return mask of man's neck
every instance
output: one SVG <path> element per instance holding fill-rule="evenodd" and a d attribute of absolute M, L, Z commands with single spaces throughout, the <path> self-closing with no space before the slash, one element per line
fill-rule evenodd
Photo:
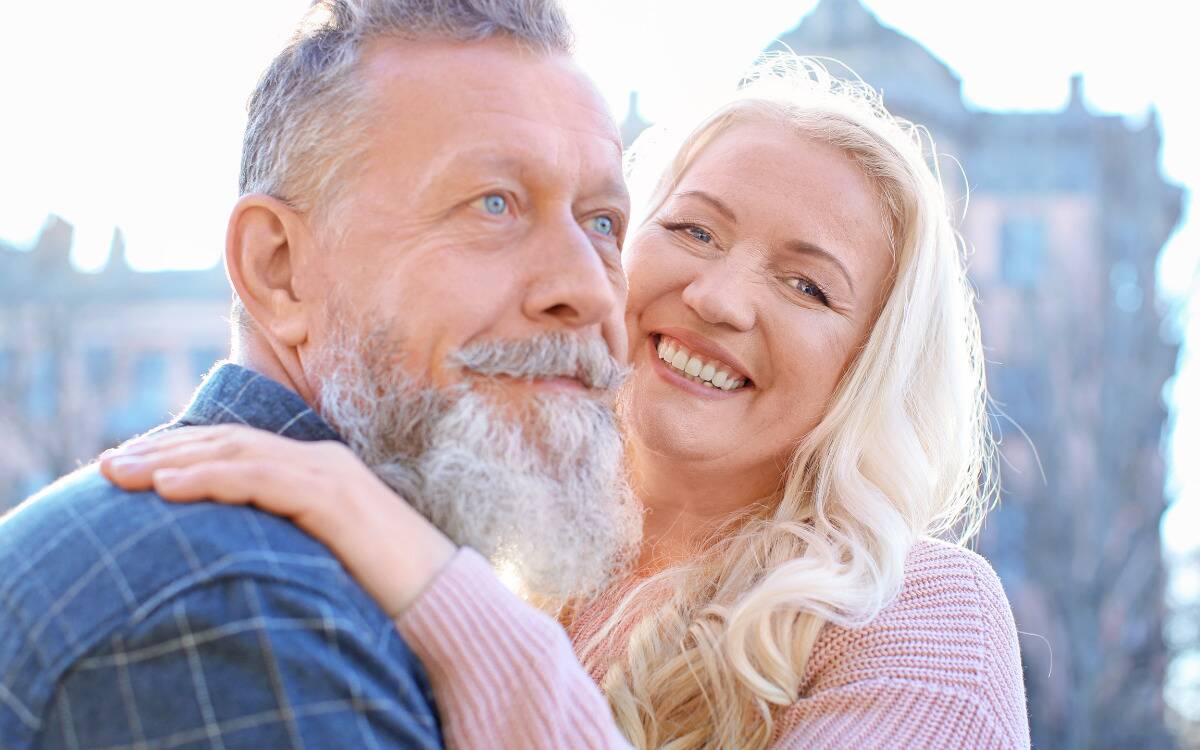
<path fill-rule="evenodd" d="M 299 367 L 289 368 L 276 348 L 258 332 L 253 330 L 241 332 L 235 336 L 231 349 L 230 361 L 265 376 L 296 393 L 311 405 L 316 403 L 316 391 L 304 376 L 303 372 Z M 296 359 L 293 352 L 291 358 Z M 290 369 L 298 371 L 293 373 Z"/>

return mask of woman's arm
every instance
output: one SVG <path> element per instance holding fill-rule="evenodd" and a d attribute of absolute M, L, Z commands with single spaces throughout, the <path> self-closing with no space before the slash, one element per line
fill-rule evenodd
<path fill-rule="evenodd" d="M 500 582 L 485 559 L 469 548 L 462 548 L 448 567 L 396 622 L 402 635 L 428 668 L 449 746 L 461 748 L 626 748 L 630 747 L 615 726 L 605 698 L 578 661 L 567 636 L 556 621 L 526 604 Z"/>
<path fill-rule="evenodd" d="M 983 750 L 1019 750 L 1029 747 L 1027 732 L 1022 736 L 1019 725 L 1009 721 L 984 697 L 963 689 L 917 681 L 885 679 L 842 686 L 801 700 L 787 711 L 786 718 L 788 728 L 771 750 L 833 750 L 843 748 L 922 748 L 928 750 L 957 750 L 964 748 Z"/>
<path fill-rule="evenodd" d="M 114 483 L 128 490 L 153 489 L 167 500 L 182 502 L 209 500 L 227 504 L 248 504 L 289 519 L 330 548 L 394 621 L 429 672 L 447 744 L 459 748 L 629 748 L 616 727 L 603 695 L 579 663 L 562 628 L 554 620 L 525 603 L 502 584 L 485 559 L 469 548 L 460 549 L 371 473 L 345 446 L 338 443 L 303 443 L 245 426 L 187 427 L 158 434 L 104 455 L 100 470 Z"/>

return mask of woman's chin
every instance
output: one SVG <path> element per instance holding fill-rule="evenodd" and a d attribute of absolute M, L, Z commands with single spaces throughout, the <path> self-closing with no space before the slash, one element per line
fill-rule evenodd
<path fill-rule="evenodd" d="M 675 399 L 658 399 L 634 393 L 626 402 L 622 421 L 628 437 L 638 448 L 662 457 L 685 462 L 713 461 L 727 458 L 738 443 L 728 429 L 721 429 L 695 410 L 685 408 Z"/>

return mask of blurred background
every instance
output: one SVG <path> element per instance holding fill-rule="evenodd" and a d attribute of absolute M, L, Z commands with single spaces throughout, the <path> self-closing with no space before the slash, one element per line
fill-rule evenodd
<path fill-rule="evenodd" d="M 1200 748 L 1200 317 L 1196 313 L 1200 226 L 1190 188 L 1200 185 L 1200 110 L 1193 91 L 1198 59 L 1184 4 L 1153 0 L 1132 4 L 869 0 L 748 0 L 738 3 L 685 0 L 567 0 L 579 37 L 578 56 L 606 95 L 628 143 L 649 123 L 703 109 L 763 50 L 780 47 L 835 58 L 882 91 L 892 111 L 928 126 L 944 156 L 938 162 L 971 250 L 1002 456 L 1003 499 L 977 544 L 1003 578 L 1020 630 L 1035 748 Z M 307 6 L 307 0 L 95 3 L 2 3 L 0 33 L 0 513 L 104 448 L 170 418 L 215 361 L 227 354 L 229 289 L 219 262 L 228 212 L 234 201 L 245 101 L 257 77 Z"/>

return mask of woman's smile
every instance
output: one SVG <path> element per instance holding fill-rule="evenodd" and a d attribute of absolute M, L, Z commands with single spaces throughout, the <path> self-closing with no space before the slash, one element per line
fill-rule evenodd
<path fill-rule="evenodd" d="M 732 357 L 719 355 L 713 351 L 719 347 L 696 334 L 673 328 L 673 335 L 661 333 L 652 334 L 647 340 L 654 359 L 656 372 L 665 380 L 688 392 L 707 398 L 725 398 L 742 394 L 753 387 L 753 381 L 743 373 L 745 369 L 729 361 Z"/>

